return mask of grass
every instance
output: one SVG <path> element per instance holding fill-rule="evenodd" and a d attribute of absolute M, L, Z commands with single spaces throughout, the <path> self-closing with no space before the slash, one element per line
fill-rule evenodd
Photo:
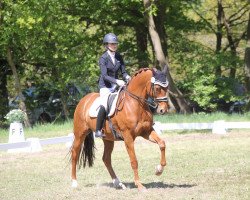
<path fill-rule="evenodd" d="M 43 138 L 47 138 L 54 137 L 65 136 L 72 132 L 73 130 L 73 124 L 72 120 L 70 120 L 63 123 L 50 124 L 40 125 L 38 124 L 34 126 L 31 128 L 24 128 L 25 139 L 26 138 L 34 137 Z M 0 143 L 3 143 L 8 142 L 9 129 L 1 129 L 0 132 Z"/>
<path fill-rule="evenodd" d="M 93 168 L 89 168 L 78 170 L 78 179 L 79 187 L 75 189 L 70 188 L 70 167 L 67 156 L 68 150 L 63 144 L 57 145 L 45 146 L 43 152 L 31 154 L 27 153 L 11 154 L 0 151 L 0 192 L 2 200 L 32 200 L 37 199 L 42 200 L 53 199 L 57 200 L 98 199 L 117 199 L 121 200 L 130 199 L 136 199 L 140 200 L 149 199 L 159 200 L 166 199 L 218 199 L 249 199 L 250 153 L 249 145 L 250 143 L 250 135 L 249 131 L 236 130 L 224 136 L 198 133 L 193 133 L 181 135 L 163 134 L 162 137 L 166 141 L 167 147 L 166 151 L 168 164 L 163 174 L 159 177 L 154 175 L 154 168 L 159 162 L 159 150 L 158 146 L 142 139 L 137 138 L 135 147 L 139 165 L 139 173 L 143 184 L 147 187 L 147 191 L 142 193 L 138 192 L 133 183 L 133 174 L 130 166 L 130 162 L 123 142 L 116 142 L 113 154 L 113 162 L 114 168 L 119 177 L 126 185 L 128 189 L 124 191 L 114 189 L 111 184 L 111 179 L 101 160 L 103 149 L 103 145 L 101 140 L 96 140 L 96 144 L 97 150 L 95 164 Z"/>
<path fill-rule="evenodd" d="M 234 121 L 250 121 L 250 112 L 243 114 L 234 114 L 230 115 L 223 113 L 211 113 L 213 114 L 200 113 L 188 115 L 175 114 L 171 114 L 160 116 L 162 115 L 155 115 L 154 117 L 154 121 L 158 121 L 162 123 L 173 123 L 196 122 L 213 122 L 217 120 Z M 59 123 L 42 125 L 36 125 L 31 128 L 24 128 L 25 137 L 28 138 L 32 137 L 45 138 L 61 136 L 69 135 L 67 134 L 72 133 L 73 128 L 73 124 L 72 120 L 70 120 L 63 123 Z M 9 130 L 7 129 L 0 129 L 0 143 L 3 143 L 8 142 L 8 138 Z M 178 133 L 182 133 L 183 131 L 178 131 Z M 206 133 L 209 131 L 204 131 L 202 132 Z M 187 131 L 184 131 L 184 133 L 187 133 Z"/>
<path fill-rule="evenodd" d="M 188 122 L 206 123 L 213 122 L 218 120 L 233 121 L 239 122 L 240 121 L 250 121 L 250 112 L 249 112 L 242 114 L 235 114 L 237 113 L 232 114 L 228 114 L 220 112 L 216 112 L 218 113 L 210 113 L 212 114 L 204 113 L 199 113 L 183 115 L 184 114 L 176 114 L 162 115 L 157 115 L 154 117 L 155 121 L 159 121 L 163 123 L 190 123 Z"/>

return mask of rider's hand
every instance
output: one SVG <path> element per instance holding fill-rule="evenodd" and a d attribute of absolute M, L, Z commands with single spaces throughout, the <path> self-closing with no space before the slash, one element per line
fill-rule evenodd
<path fill-rule="evenodd" d="M 128 82 L 132 79 L 131 78 L 128 74 L 126 77 L 126 81 Z"/>
<path fill-rule="evenodd" d="M 125 85 L 125 82 L 122 80 L 116 80 L 116 84 L 121 87 Z"/>

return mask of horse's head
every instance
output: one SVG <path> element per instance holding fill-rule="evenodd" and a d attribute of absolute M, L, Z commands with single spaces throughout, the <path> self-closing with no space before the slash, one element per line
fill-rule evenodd
<path fill-rule="evenodd" d="M 163 71 L 158 70 L 154 68 L 152 69 L 146 68 L 142 68 L 137 72 L 135 74 L 128 85 L 126 90 L 129 95 L 130 96 L 140 102 L 144 102 L 145 103 L 153 109 L 159 114 L 163 114 L 167 112 L 169 107 L 168 100 L 167 96 L 168 82 L 166 78 L 167 71 L 166 67 Z"/>
<path fill-rule="evenodd" d="M 154 103 L 153 104 L 155 107 L 157 113 L 159 114 L 163 114 L 167 112 L 169 107 L 167 93 L 167 91 L 169 83 L 166 77 L 167 70 L 166 68 L 162 71 L 155 69 L 152 70 L 153 74 L 151 78 L 151 88 L 149 94 L 150 101 Z"/>

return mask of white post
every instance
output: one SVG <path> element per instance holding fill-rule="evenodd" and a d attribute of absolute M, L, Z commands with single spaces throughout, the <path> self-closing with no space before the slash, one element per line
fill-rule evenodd
<path fill-rule="evenodd" d="M 22 123 L 16 122 L 14 122 L 10 124 L 9 133 L 9 141 L 7 142 L 11 143 L 20 142 L 24 142 L 25 140 L 24 134 L 23 127 Z"/>
<path fill-rule="evenodd" d="M 225 134 L 227 133 L 226 129 L 226 125 L 224 120 L 218 120 L 220 121 L 215 121 L 213 124 L 212 133 L 215 134 Z"/>
<path fill-rule="evenodd" d="M 161 123 L 159 122 L 154 122 L 153 127 L 153 128 L 158 135 L 161 135 L 162 134 L 161 127 Z"/>
<path fill-rule="evenodd" d="M 9 138 L 8 143 L 25 142 L 24 132 L 22 123 L 18 122 L 14 122 L 10 124 L 9 133 Z M 26 149 L 24 148 L 20 148 L 16 149 L 9 149 L 8 152 L 22 152 Z"/>
<path fill-rule="evenodd" d="M 30 147 L 27 148 L 27 151 L 30 152 L 34 153 L 35 152 L 41 152 L 42 150 L 42 148 L 39 138 L 29 138 L 25 141 L 30 142 Z"/>
<path fill-rule="evenodd" d="M 72 146 L 74 139 L 74 134 L 73 133 L 69 133 L 68 136 L 72 136 L 72 140 L 70 141 L 65 144 L 68 149 L 69 147 L 69 150 Z"/>

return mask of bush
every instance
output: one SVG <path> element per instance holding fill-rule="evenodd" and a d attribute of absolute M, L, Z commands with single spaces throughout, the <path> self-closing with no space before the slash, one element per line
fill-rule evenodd
<path fill-rule="evenodd" d="M 26 113 L 19 109 L 14 109 L 12 110 L 8 113 L 7 114 L 5 117 L 6 119 L 9 123 L 18 122 L 23 122 L 25 120 L 26 114 Z"/>

